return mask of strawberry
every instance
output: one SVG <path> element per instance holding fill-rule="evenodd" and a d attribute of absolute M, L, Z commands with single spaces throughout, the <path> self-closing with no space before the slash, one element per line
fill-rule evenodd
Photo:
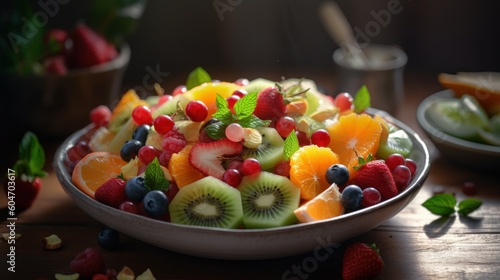
<path fill-rule="evenodd" d="M 51 29 L 45 33 L 44 39 L 44 43 L 49 46 L 50 51 L 51 49 L 51 54 L 56 54 L 65 55 L 69 54 L 70 49 L 69 48 L 68 39 L 69 41 L 69 35 L 66 30 L 60 29 Z M 53 52 L 54 48 L 55 47 L 56 47 L 55 52 Z"/>
<path fill-rule="evenodd" d="M 86 249 L 80 253 L 71 261 L 70 266 L 72 271 L 80 274 L 80 276 L 89 278 L 96 274 L 103 273 L 105 270 L 105 265 L 103 257 L 100 251 L 95 248 L 90 247 Z"/>
<path fill-rule="evenodd" d="M 285 114 L 286 106 L 284 97 L 279 88 L 274 86 L 263 89 L 258 95 L 256 107 L 253 114 L 263 120 L 270 120 L 275 121 L 281 117 Z"/>
<path fill-rule="evenodd" d="M 362 189 L 372 187 L 378 190 L 381 194 L 382 200 L 386 200 L 391 198 L 397 195 L 398 191 L 394 180 L 391 172 L 383 160 L 377 160 L 371 161 L 370 155 L 366 164 L 364 159 L 360 159 L 360 165 L 356 167 L 357 171 L 350 183 L 357 185 Z"/>
<path fill-rule="evenodd" d="M 7 180 L 7 178 L 4 179 L 3 183 L 4 190 L 6 195 L 14 198 L 16 210 L 17 212 L 23 211 L 31 207 L 42 187 L 42 181 L 40 177 L 36 177 L 31 181 L 25 181 L 21 178 L 17 178 L 13 181 Z M 8 191 L 9 186 L 15 186 L 13 193 Z"/>
<path fill-rule="evenodd" d="M 72 35 L 73 42 L 72 63 L 75 68 L 82 68 L 97 65 L 107 62 L 113 59 L 117 56 L 116 48 L 102 36 L 90 28 L 83 24 L 76 26 Z"/>
<path fill-rule="evenodd" d="M 100 202 L 107 205 L 117 208 L 119 207 L 121 203 L 127 200 L 127 197 L 125 191 L 125 186 L 126 182 L 119 178 L 112 178 L 100 186 L 95 192 L 95 199 Z"/>
<path fill-rule="evenodd" d="M 60 55 L 56 55 L 46 58 L 44 61 L 44 68 L 46 73 L 56 74 L 63 75 L 67 73 L 68 71 L 65 60 L 64 56 Z"/>
<path fill-rule="evenodd" d="M 241 153 L 243 149 L 242 143 L 234 142 L 226 138 L 221 139 L 216 141 L 203 143 L 198 143 L 194 145 L 190 153 L 189 158 L 190 164 L 203 173 L 208 176 L 212 176 L 221 180 L 225 170 L 221 163 L 222 157 L 229 157 L 237 155 Z"/>
<path fill-rule="evenodd" d="M 379 254 L 378 249 L 374 244 L 370 246 L 360 242 L 349 244 L 344 253 L 342 265 L 342 278 L 345 280 L 351 280 L 372 279 L 380 275 L 383 269 L 384 265 L 383 261 Z"/>

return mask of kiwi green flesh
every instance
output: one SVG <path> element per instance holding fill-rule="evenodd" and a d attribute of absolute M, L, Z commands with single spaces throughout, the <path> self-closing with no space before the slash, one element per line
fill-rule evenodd
<path fill-rule="evenodd" d="M 274 128 L 262 127 L 264 128 L 257 128 L 262 135 L 262 143 L 258 147 L 253 149 L 249 148 L 245 148 L 241 155 L 243 159 L 254 158 L 258 160 L 261 165 L 262 170 L 269 170 L 273 168 L 276 164 L 284 159 L 284 154 L 283 147 L 284 141 L 278 133 Z"/>
<path fill-rule="evenodd" d="M 217 179 L 211 176 L 209 176 L 181 188 L 169 205 L 170 218 L 173 223 L 210 227 L 227 228 L 237 228 L 241 226 L 243 215 L 240 192 L 236 189 Z"/>
<path fill-rule="evenodd" d="M 403 130 L 397 130 L 397 131 L 390 133 L 386 142 L 380 142 L 377 152 L 377 157 L 382 159 L 386 159 L 390 155 L 395 153 L 399 153 L 405 157 L 409 156 L 413 147 L 413 143 L 406 132 Z"/>
<path fill-rule="evenodd" d="M 261 78 L 260 78 L 250 81 L 246 86 L 242 87 L 249 93 L 259 92 L 268 87 L 274 86 L 276 84 L 273 81 Z"/>
<path fill-rule="evenodd" d="M 298 208 L 300 199 L 300 189 L 293 184 L 288 178 L 267 172 L 263 171 L 257 175 L 244 177 L 239 187 L 241 195 L 243 210 L 243 223 L 245 228 L 270 228 L 284 226 L 296 223 L 297 221 L 293 211 Z"/>
<path fill-rule="evenodd" d="M 177 103 L 181 101 L 182 95 L 176 95 L 170 100 L 162 104 L 156 109 L 152 112 L 153 119 L 160 115 L 173 115 L 177 110 Z"/>

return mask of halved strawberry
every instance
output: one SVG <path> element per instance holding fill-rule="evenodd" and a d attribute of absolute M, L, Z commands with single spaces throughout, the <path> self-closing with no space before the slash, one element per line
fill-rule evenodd
<path fill-rule="evenodd" d="M 198 143 L 194 145 L 190 153 L 189 158 L 190 164 L 203 173 L 208 176 L 212 176 L 221 180 L 225 170 L 221 162 L 223 157 L 228 157 L 237 155 L 241 153 L 243 149 L 242 143 L 234 142 L 226 138 L 224 138 L 216 141 L 204 143 Z"/>
<path fill-rule="evenodd" d="M 112 178 L 99 187 L 95 192 L 95 199 L 100 202 L 118 209 L 119 205 L 128 199 L 125 193 L 125 181 L 119 178 Z"/>

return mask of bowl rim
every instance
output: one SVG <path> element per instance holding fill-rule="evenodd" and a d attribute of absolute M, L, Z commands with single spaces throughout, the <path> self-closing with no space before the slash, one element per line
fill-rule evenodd
<path fill-rule="evenodd" d="M 262 229 L 229 229 L 177 224 L 153 219 L 122 211 L 119 215 L 130 215 L 137 219 L 147 221 L 153 223 L 159 223 L 163 224 L 167 227 L 183 228 L 195 231 L 209 233 L 219 232 L 229 234 L 236 234 L 242 237 L 257 236 L 263 233 L 268 233 L 279 234 L 293 230 L 298 230 L 302 228 L 315 227 L 321 227 L 325 225 L 339 220 L 345 222 L 352 220 L 361 215 L 372 213 L 389 207 L 397 202 L 400 202 L 407 199 L 411 196 L 415 196 L 423 185 L 430 171 L 430 156 L 429 151 L 425 143 L 422 139 L 415 131 L 405 124 L 383 111 L 369 108 L 367 112 L 373 115 L 376 114 L 383 116 L 386 120 L 394 124 L 399 128 L 405 130 L 413 140 L 415 145 L 420 146 L 423 152 L 422 165 L 417 171 L 416 175 L 405 190 L 397 195 L 376 205 L 329 219 L 305 223 L 298 223 L 281 227 Z M 78 189 L 72 182 L 71 177 L 65 165 L 65 156 L 69 148 L 87 132 L 93 128 L 92 123 L 87 126 L 75 132 L 66 139 L 58 148 L 54 156 L 53 167 L 59 181 L 65 191 L 77 193 L 89 203 L 97 203 L 96 201 Z M 102 209 L 120 211 L 112 207 L 100 203 L 99 207 Z M 406 205 L 393 214 L 395 215 L 400 212 Z"/>
<path fill-rule="evenodd" d="M 428 134 L 432 136 L 434 142 L 439 140 L 457 148 L 463 149 L 465 148 L 480 153 L 484 154 L 493 155 L 492 154 L 500 156 L 500 147 L 496 147 L 496 146 L 478 143 L 458 138 L 447 134 L 437 129 L 428 119 L 426 113 L 432 103 L 436 100 L 442 98 L 447 98 L 454 97 L 454 92 L 450 89 L 446 89 L 433 94 L 425 98 L 419 105 L 417 109 L 417 121 L 422 129 Z"/>

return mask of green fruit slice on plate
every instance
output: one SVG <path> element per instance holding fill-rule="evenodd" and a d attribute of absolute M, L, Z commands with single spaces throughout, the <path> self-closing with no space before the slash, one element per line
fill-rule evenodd
<path fill-rule="evenodd" d="M 463 139 L 471 139 L 477 136 L 477 132 L 478 128 L 482 127 L 483 123 L 473 116 L 474 114 L 469 109 L 465 108 L 461 100 L 450 98 L 442 98 L 444 99 L 439 99 L 430 105 L 427 111 L 427 116 L 432 123 L 436 126 L 436 128 L 445 133 Z"/>
<path fill-rule="evenodd" d="M 413 147 L 413 143 L 410 138 L 408 134 L 403 130 L 398 130 L 393 132 L 388 135 L 387 141 L 380 143 L 377 152 L 377 157 L 382 159 L 386 159 L 390 154 L 398 153 L 404 156 L 405 158 L 409 156 L 411 151 Z"/>
<path fill-rule="evenodd" d="M 496 146 L 500 146 L 500 133 L 495 133 L 487 131 L 483 129 L 479 129 L 478 132 L 480 139 L 484 141 L 487 144 Z"/>
<path fill-rule="evenodd" d="M 469 115 L 471 123 L 476 124 L 481 127 L 483 128 L 487 128 L 488 126 L 488 121 L 489 123 L 488 117 L 486 113 L 477 100 L 477 99 L 470 95 L 464 95 L 461 97 L 461 101 L 465 109 L 469 111 L 470 115 Z"/>

